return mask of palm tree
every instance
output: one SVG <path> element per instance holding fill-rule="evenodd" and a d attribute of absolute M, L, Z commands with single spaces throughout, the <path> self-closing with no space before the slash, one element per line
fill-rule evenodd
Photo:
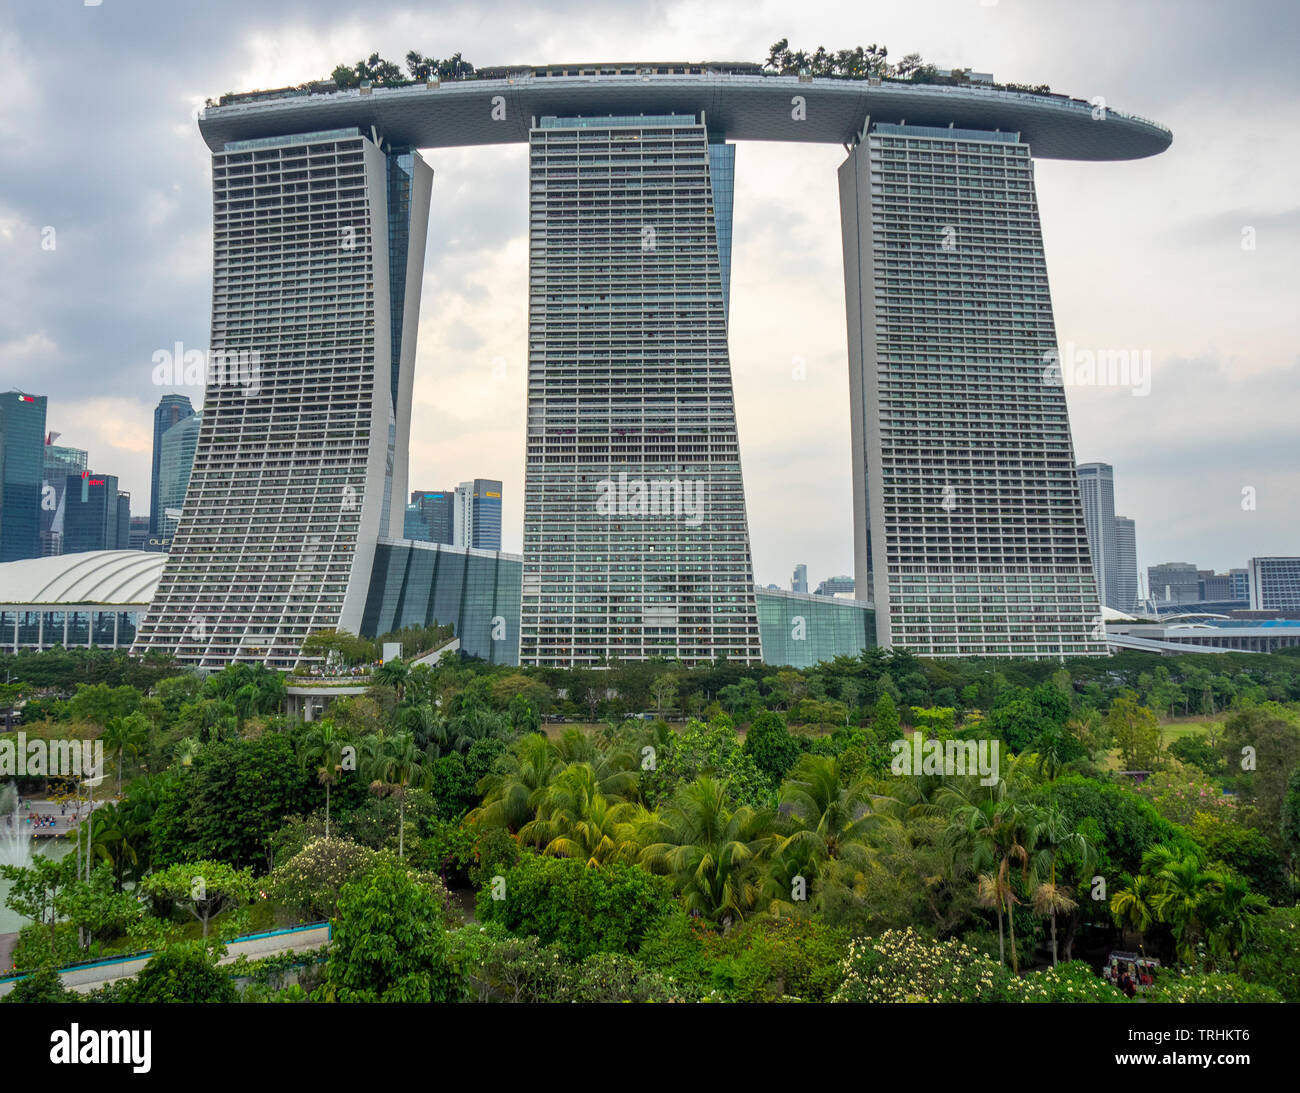
<path fill-rule="evenodd" d="M 1063 852 L 1069 852 L 1079 857 L 1083 868 L 1088 868 L 1095 859 L 1095 850 L 1087 838 L 1075 828 L 1066 814 L 1053 803 L 1043 808 L 1027 808 L 1029 824 L 1029 844 L 1037 848 L 1032 865 L 1032 873 L 1035 879 L 1032 898 L 1035 913 L 1049 918 L 1053 967 L 1058 963 L 1057 914 L 1072 912 L 1077 905 L 1068 890 L 1057 884 L 1057 858 Z"/>
<path fill-rule="evenodd" d="M 148 738 L 149 724 L 145 716 L 137 712 L 127 716 L 119 716 L 108 719 L 101 737 L 103 744 L 117 755 L 117 796 L 121 798 L 124 760 L 124 756 L 128 752 L 136 756 Z"/>
<path fill-rule="evenodd" d="M 374 679 L 376 683 L 395 688 L 399 702 L 403 699 L 406 686 L 411 674 L 411 668 L 405 661 L 399 658 L 395 658 L 384 662 L 374 670 Z"/>
<path fill-rule="evenodd" d="M 1211 892 L 1222 884 L 1222 876 L 1217 872 L 1205 870 L 1196 856 L 1171 857 L 1168 847 L 1156 846 L 1143 857 L 1144 871 L 1151 864 L 1159 867 L 1155 874 L 1156 889 L 1152 903 L 1159 920 L 1168 924 L 1173 932 L 1179 957 L 1189 964 L 1194 958 L 1196 943 L 1204 933 L 1206 913 Z"/>
<path fill-rule="evenodd" d="M 345 749 L 350 746 L 346 735 L 329 719 L 313 725 L 299 741 L 299 760 L 303 770 L 314 769 L 319 783 L 325 787 L 326 795 L 325 818 L 325 838 L 330 838 L 330 796 L 331 786 L 339 781 L 344 771 Z"/>
<path fill-rule="evenodd" d="M 520 843 L 538 846 L 544 854 L 582 859 L 590 866 L 635 859 L 639 853 L 638 830 L 654 818 L 643 807 L 630 802 L 614 802 L 601 793 L 594 770 L 586 763 L 570 765 L 548 786 L 539 805 L 536 818 L 519 829 Z"/>
<path fill-rule="evenodd" d="M 642 832 L 641 864 L 653 872 L 671 875 L 688 909 L 720 924 L 725 931 L 754 906 L 758 895 L 754 867 L 756 859 L 771 843 L 774 814 L 742 806 L 732 809 L 723 785 L 704 775 L 693 782 L 679 787 L 656 821 L 647 824 Z"/>
<path fill-rule="evenodd" d="M 90 821 L 94 836 L 93 842 L 95 855 L 107 861 L 113 870 L 116 887 L 122 891 L 128 864 L 137 868 L 140 863 L 140 850 L 147 841 L 149 825 L 130 813 L 126 807 L 115 804 L 107 804 L 95 812 Z"/>
<path fill-rule="evenodd" d="M 469 813 L 470 821 L 488 826 L 501 826 L 514 833 L 535 816 L 546 789 L 566 765 L 553 744 L 543 736 L 530 734 L 519 741 L 512 753 L 499 760 L 499 769 L 481 779 L 476 789 L 483 795 L 482 804 Z"/>
<path fill-rule="evenodd" d="M 1003 899 L 997 878 L 992 874 L 984 873 L 977 877 L 976 898 L 979 906 L 996 911 L 999 941 L 999 964 L 1005 966 L 1005 936 L 1003 916 Z"/>
<path fill-rule="evenodd" d="M 426 784 L 430 772 L 427 766 L 425 753 L 417 746 L 413 734 L 408 731 L 400 731 L 386 741 L 371 762 L 368 773 L 372 781 L 372 788 L 397 794 L 399 804 L 399 857 L 404 857 L 404 808 L 406 793 L 409 788 Z"/>
<path fill-rule="evenodd" d="M 1018 868 L 1023 879 L 1028 879 L 1032 842 L 1023 810 L 1011 801 L 999 798 L 998 793 L 990 793 L 981 802 L 959 804 L 953 813 L 950 830 L 969 845 L 973 868 L 992 878 L 991 896 L 999 912 L 1007 915 L 1013 974 L 1018 974 L 1018 954 L 1014 929 L 1014 908 L 1020 901 L 1015 890 L 1013 870 Z M 949 791 L 959 800 L 963 799 L 959 791 Z"/>
<path fill-rule="evenodd" d="M 1109 906 L 1112 917 L 1121 930 L 1121 937 L 1126 926 L 1134 929 L 1139 934 L 1139 950 L 1145 954 L 1144 936 L 1156 919 L 1156 913 L 1153 903 L 1155 884 L 1152 878 L 1144 874 L 1134 876 L 1123 874 L 1124 886 L 1112 895 Z"/>
<path fill-rule="evenodd" d="M 837 759 L 809 754 L 801 757 L 780 789 L 780 812 L 798 826 L 779 842 L 774 851 L 781 858 L 793 853 L 799 856 L 814 880 L 814 905 L 821 906 L 830 885 L 840 880 L 846 870 L 862 873 L 868 867 L 869 851 L 865 841 L 866 833 L 882 819 L 871 811 L 871 795 L 864 780 L 844 786 Z"/>
<path fill-rule="evenodd" d="M 1208 894 L 1204 911 L 1211 948 L 1218 958 L 1227 961 L 1236 960 L 1254 932 L 1256 916 L 1270 909 L 1267 900 L 1252 891 L 1247 881 L 1234 871 L 1225 870 L 1220 873 L 1217 887 Z"/>

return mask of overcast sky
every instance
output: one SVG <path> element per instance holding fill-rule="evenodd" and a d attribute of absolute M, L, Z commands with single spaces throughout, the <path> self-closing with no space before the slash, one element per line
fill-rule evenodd
<path fill-rule="evenodd" d="M 459 51 L 475 65 L 619 60 L 764 60 L 770 43 L 787 36 L 796 49 L 884 43 L 894 59 L 915 50 L 934 63 L 994 72 L 996 79 L 1038 84 L 1159 120 L 1174 130 L 1173 148 L 1152 160 L 1110 163 L 1038 162 L 1036 176 L 1059 340 L 1080 347 L 1150 349 L 1154 372 L 1147 397 L 1122 387 L 1068 389 L 1077 458 L 1114 463 L 1118 511 L 1136 518 L 1140 567 L 1173 559 L 1225 570 L 1255 554 L 1300 553 L 1300 213 L 1299 6 L 1293 1 L 926 0 L 800 4 L 767 0 L 598 4 L 547 0 L 435 3 L 130 0 L 0 0 L 0 385 L 49 395 L 49 427 L 90 453 L 93 470 L 118 474 L 138 516 L 148 509 L 152 409 L 163 392 L 150 378 L 156 349 L 208 345 L 211 278 L 210 158 L 193 116 L 208 95 L 300 83 L 376 50 L 399 62 L 409 48 L 440 57 Z M 787 586 L 794 563 L 807 562 L 811 581 L 852 570 L 848 387 L 836 168 L 845 155 L 840 147 L 747 143 L 738 147 L 730 345 L 757 580 Z M 412 416 L 411 485 L 438 489 L 475 476 L 504 479 L 504 548 L 521 549 L 526 354 L 526 147 L 511 146 L 425 152 L 435 174 Z M 793 359 L 806 360 L 806 379 L 792 379 Z"/>

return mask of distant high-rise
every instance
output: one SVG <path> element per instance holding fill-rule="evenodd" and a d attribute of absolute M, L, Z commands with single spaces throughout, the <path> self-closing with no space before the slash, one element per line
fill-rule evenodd
<path fill-rule="evenodd" d="M 0 562 L 41 557 L 42 482 L 43 478 L 47 398 L 12 390 L 0 395 Z"/>
<path fill-rule="evenodd" d="M 1029 143 L 1014 126 L 909 125 L 869 121 L 839 171 L 847 308 L 857 597 L 874 603 L 878 642 L 930 656 L 1061 656 L 1106 653 L 1096 631 L 1099 599 L 1080 502 L 1065 394 L 1051 368 L 1057 345 Z"/>
<path fill-rule="evenodd" d="M 1134 520 L 1123 516 L 1116 516 L 1114 521 L 1116 550 L 1116 602 L 1112 605 L 1116 610 L 1132 614 L 1138 607 L 1138 575 Z"/>
<path fill-rule="evenodd" d="M 815 591 L 815 595 L 832 596 L 839 594 L 847 594 L 856 592 L 856 583 L 854 578 L 846 575 L 840 575 L 827 578 L 819 583 Z"/>
<path fill-rule="evenodd" d="M 131 516 L 129 522 L 129 548 L 133 550 L 144 551 L 149 548 L 149 516 Z"/>
<path fill-rule="evenodd" d="M 1197 603 L 1200 599 L 1199 571 L 1194 564 L 1179 562 L 1169 562 L 1148 567 L 1148 580 L 1149 596 L 1158 603 L 1162 602 L 1175 603 Z"/>
<path fill-rule="evenodd" d="M 156 501 L 161 507 L 161 519 L 156 522 L 157 534 L 149 537 L 157 543 L 157 549 L 167 550 L 180 520 L 186 498 L 203 417 L 202 413 L 191 413 L 164 432 L 161 441 L 155 490 Z"/>
<path fill-rule="evenodd" d="M 425 530 L 424 534 L 418 537 L 427 541 L 451 545 L 455 544 L 455 515 L 456 489 L 426 491 L 422 490 L 413 491 L 410 496 L 411 504 L 416 507 Z M 406 538 L 418 538 L 407 533 Z"/>
<path fill-rule="evenodd" d="M 129 495 L 119 490 L 117 476 L 88 471 L 79 476 L 69 475 L 66 480 L 63 554 L 102 550 L 126 549 L 129 545 Z"/>
<path fill-rule="evenodd" d="M 1118 545 L 1114 497 L 1113 466 L 1106 463 L 1095 462 L 1080 465 L 1076 468 L 1080 497 L 1092 564 L 1095 575 L 1100 602 L 1116 610 L 1127 611 L 1120 603 Z"/>
<path fill-rule="evenodd" d="M 54 444 L 60 433 L 47 433 L 44 451 L 41 508 L 41 552 L 43 556 L 57 556 L 63 552 L 66 483 L 69 475 L 79 477 L 88 467 L 88 453 L 84 450 Z"/>
<path fill-rule="evenodd" d="M 162 444 L 165 434 L 180 422 L 195 413 L 190 400 L 186 395 L 169 394 L 162 396 L 154 412 L 150 509 L 149 514 L 150 537 L 154 539 L 171 538 L 164 534 L 165 503 L 159 494 L 163 487 L 161 477 Z"/>
<path fill-rule="evenodd" d="M 1249 570 L 1245 568 L 1234 568 L 1229 570 L 1231 599 L 1235 601 L 1249 601 L 1250 597 Z"/>
<path fill-rule="evenodd" d="M 806 564 L 799 563 L 794 568 L 791 584 L 791 592 L 807 594 L 808 590 L 807 568 Z"/>
<path fill-rule="evenodd" d="M 1300 608 L 1300 556 L 1274 556 L 1270 557 L 1254 557 L 1248 560 L 1250 595 L 1250 608 L 1257 611 L 1266 610 L 1293 611 Z"/>
<path fill-rule="evenodd" d="M 491 550 L 501 550 L 501 505 L 502 483 L 498 480 L 475 479 L 460 484 L 455 491 L 453 509 L 453 541 L 455 545 Z"/>

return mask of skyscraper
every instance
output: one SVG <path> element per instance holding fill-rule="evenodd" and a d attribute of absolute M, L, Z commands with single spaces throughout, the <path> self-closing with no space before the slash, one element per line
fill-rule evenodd
<path fill-rule="evenodd" d="M 219 666 L 234 660 L 257 660 L 284 668 L 297 663 L 304 638 L 315 629 L 359 630 L 378 536 L 401 536 L 404 518 L 412 374 L 432 173 L 416 152 L 351 126 L 331 130 L 221 142 L 213 155 L 214 227 L 213 352 L 198 444 L 184 509 L 154 601 L 140 627 L 135 650 L 172 649 L 182 662 Z"/>
<path fill-rule="evenodd" d="M 154 412 L 150 506 L 149 515 L 151 538 L 160 539 L 165 537 L 163 525 L 165 503 L 160 499 L 162 444 L 163 437 L 170 429 L 186 418 L 194 414 L 191 402 L 187 396 L 178 394 L 167 394 L 162 397 Z"/>
<path fill-rule="evenodd" d="M 154 497 L 161 508 L 157 524 L 158 534 L 153 537 L 161 549 L 166 550 L 174 536 L 186 498 L 202 421 L 202 413 L 192 413 L 179 421 L 164 433 L 161 440 Z"/>
<path fill-rule="evenodd" d="M 452 544 L 490 550 L 501 550 L 501 503 L 502 483 L 498 480 L 475 479 L 460 484 L 454 494 L 454 502 L 452 508 Z"/>
<path fill-rule="evenodd" d="M 1047 370 L 1056 340 L 1028 142 L 1015 131 L 870 122 L 839 171 L 848 318 L 857 597 L 874 601 L 879 644 L 904 646 L 921 655 L 1049 656 L 1105 653 L 1097 628 L 1098 596 L 1080 502 L 1064 391 Z"/>
<path fill-rule="evenodd" d="M 60 434 L 52 432 L 47 434 L 43 458 L 43 478 L 41 504 L 41 555 L 56 556 L 63 552 L 66 483 L 68 476 L 80 476 L 88 467 L 88 453 L 84 450 L 53 444 Z"/>
<path fill-rule="evenodd" d="M 455 523 L 454 510 L 457 490 L 453 489 L 427 491 L 417 490 L 410 494 L 411 505 L 417 506 L 420 518 L 426 530 L 422 537 L 431 542 L 451 545 L 455 543 Z"/>
<path fill-rule="evenodd" d="M 1101 603 L 1118 610 L 1128 610 L 1120 606 L 1118 559 L 1118 544 L 1115 512 L 1113 470 L 1112 464 L 1098 463 L 1081 464 L 1076 468 L 1081 502 L 1091 559 Z"/>
<path fill-rule="evenodd" d="M 807 565 L 800 563 L 795 566 L 793 571 L 791 585 L 791 592 L 807 594 L 808 590 Z"/>
<path fill-rule="evenodd" d="M 592 664 L 611 657 L 636 659 L 660 655 L 693 664 L 723 656 L 747 663 L 761 658 L 727 341 L 733 147 L 711 137 L 704 120 L 691 113 L 541 118 L 530 130 L 530 312 L 521 663 L 549 665 Z"/>
<path fill-rule="evenodd" d="M 129 548 L 129 495 L 118 490 L 118 477 L 87 471 L 80 475 L 69 475 L 65 481 L 65 507 L 63 555 L 91 551 L 125 549 Z"/>
<path fill-rule="evenodd" d="M 41 513 L 47 398 L 13 390 L 0 394 L 0 562 L 41 557 Z"/>
<path fill-rule="evenodd" d="M 1118 610 L 1125 613 L 1133 613 L 1138 607 L 1138 574 L 1135 535 L 1135 523 L 1131 518 L 1116 516 L 1115 520 L 1116 564 L 1116 585 L 1117 599 L 1113 606 Z"/>

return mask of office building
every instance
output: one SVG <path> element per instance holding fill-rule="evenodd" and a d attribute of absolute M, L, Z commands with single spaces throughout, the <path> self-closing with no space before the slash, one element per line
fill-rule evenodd
<path fill-rule="evenodd" d="M 1116 549 L 1116 602 L 1110 606 L 1123 613 L 1130 614 L 1137 610 L 1139 595 L 1137 557 L 1135 535 L 1135 523 L 1131 518 L 1116 516 L 1114 525 Z"/>
<path fill-rule="evenodd" d="M 88 471 L 79 476 L 71 475 L 65 479 L 65 504 L 63 554 L 128 549 L 130 530 L 129 494 L 119 490 L 117 476 Z"/>
<path fill-rule="evenodd" d="M 826 597 L 844 594 L 854 594 L 856 586 L 855 578 L 847 575 L 840 575 L 827 578 L 819 583 L 813 594 Z"/>
<path fill-rule="evenodd" d="M 1150 597 L 1157 602 L 1180 603 L 1195 603 L 1200 601 L 1199 571 L 1195 565 L 1181 562 L 1169 562 L 1148 567 L 1148 585 Z"/>
<path fill-rule="evenodd" d="M 416 538 L 426 541 L 451 545 L 455 544 L 455 517 L 456 489 L 424 491 L 413 491 L 410 496 L 411 504 L 418 509 L 418 523 L 412 525 L 414 529 L 423 531 L 420 535 L 407 534 L 406 538 Z M 498 483 L 498 495 L 501 488 Z"/>
<path fill-rule="evenodd" d="M 1114 497 L 1113 466 L 1105 463 L 1085 463 L 1076 468 L 1080 497 L 1091 560 L 1100 601 L 1107 606 L 1120 610 L 1118 584 L 1118 546 Z"/>
<path fill-rule="evenodd" d="M 47 398 L 11 390 L 0 394 L 0 562 L 41 557 L 42 492 Z"/>
<path fill-rule="evenodd" d="M 1290 611 L 1300 608 L 1300 556 L 1272 556 L 1268 557 L 1254 557 L 1248 560 L 1248 574 L 1250 598 L 1250 609 L 1257 611 Z"/>
<path fill-rule="evenodd" d="M 791 591 L 795 593 L 804 594 L 808 593 L 807 565 L 801 563 L 796 565 L 792 574 L 791 587 Z"/>
<path fill-rule="evenodd" d="M 131 516 L 129 520 L 128 549 L 135 551 L 145 551 L 149 549 L 149 516 Z"/>
<path fill-rule="evenodd" d="M 451 508 L 452 522 L 452 541 L 454 545 L 486 550 L 499 550 L 501 542 L 501 505 L 502 483 L 498 480 L 475 479 L 460 484 L 455 491 Z M 434 509 L 435 515 L 441 518 L 441 509 Z"/>
<path fill-rule="evenodd" d="M 151 539 L 150 547 L 166 551 L 170 545 L 181 517 L 192 473 L 193 463 L 203 418 L 202 413 L 192 413 L 179 421 L 164 433 L 161 440 L 155 491 L 156 502 L 161 506 L 160 518 L 150 521 L 158 531 Z"/>
<path fill-rule="evenodd" d="M 164 526 L 166 504 L 161 497 L 162 484 L 162 441 L 167 432 L 194 413 L 190 399 L 186 395 L 169 394 L 162 396 L 154 412 L 150 506 L 149 517 L 151 538 L 158 539 L 170 538 Z"/>
<path fill-rule="evenodd" d="M 1229 570 L 1231 600 L 1249 602 L 1250 596 L 1249 571 L 1245 568 L 1234 568 Z"/>
<path fill-rule="evenodd" d="M 41 556 L 57 556 L 63 552 L 63 540 L 66 482 L 69 476 L 79 477 L 88 469 L 88 453 L 84 450 L 54 444 L 61 434 L 47 433 L 43 456 L 43 476 L 41 500 Z"/>

